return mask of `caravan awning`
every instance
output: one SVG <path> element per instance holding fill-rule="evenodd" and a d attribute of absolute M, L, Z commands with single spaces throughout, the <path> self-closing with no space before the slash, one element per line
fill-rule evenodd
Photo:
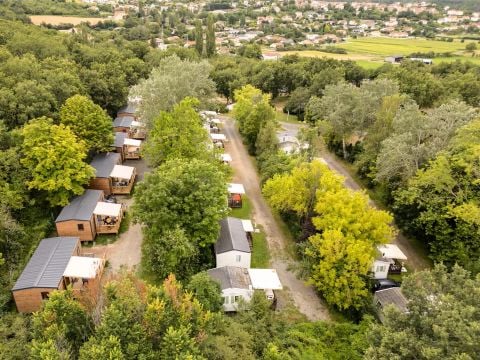
<path fill-rule="evenodd" d="M 131 123 L 131 127 L 134 127 L 141 128 L 145 127 L 145 124 L 141 122 L 136 121 L 132 121 Z"/>
<path fill-rule="evenodd" d="M 111 173 L 110 172 L 110 177 L 123 179 L 127 179 L 127 180 L 131 179 L 135 168 L 133 167 L 121 165 L 115 165 Z"/>
<path fill-rule="evenodd" d="M 275 269 L 253 269 L 249 268 L 248 271 L 253 289 L 258 289 L 267 290 L 265 289 L 274 290 L 279 290 L 284 289 L 282 285 Z"/>
<path fill-rule="evenodd" d="M 121 212 L 122 206 L 121 204 L 102 202 L 98 202 L 95 208 L 93 213 L 96 215 L 107 216 L 117 217 L 120 216 Z"/>
<path fill-rule="evenodd" d="M 218 133 L 211 133 L 210 136 L 212 140 L 217 141 L 226 141 L 226 138 L 224 134 Z"/>
<path fill-rule="evenodd" d="M 253 233 L 254 232 L 254 228 L 252 223 L 251 220 L 240 220 L 242 221 L 242 225 L 245 232 L 249 232 Z"/>
<path fill-rule="evenodd" d="M 379 250 L 383 258 L 390 259 L 407 260 L 407 256 L 403 253 L 397 245 L 391 244 L 384 244 L 386 245 L 381 245 L 377 246 L 378 252 Z"/>
<path fill-rule="evenodd" d="M 64 277 L 91 279 L 96 278 L 97 274 L 102 265 L 103 260 L 101 258 L 87 257 L 76 256 L 72 256 L 63 274 Z"/>
<path fill-rule="evenodd" d="M 124 140 L 124 145 L 140 147 L 141 145 L 141 140 L 126 138 Z"/>
<path fill-rule="evenodd" d="M 223 153 L 222 155 L 221 153 L 221 160 L 224 162 L 231 162 L 232 160 L 232 159 L 231 155 L 227 153 Z"/>
<path fill-rule="evenodd" d="M 245 194 L 245 190 L 243 184 L 233 183 L 229 183 L 228 186 L 228 192 L 231 194 Z"/>

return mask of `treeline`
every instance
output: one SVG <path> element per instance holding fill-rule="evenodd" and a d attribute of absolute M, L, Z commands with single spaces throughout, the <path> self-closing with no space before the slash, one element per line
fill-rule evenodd
<path fill-rule="evenodd" d="M 7 0 L 1 3 L 1 7 L 8 9 L 19 15 L 64 15 L 87 16 L 93 16 L 98 15 L 100 11 L 104 11 L 111 12 L 112 9 L 110 5 L 98 4 L 99 12 L 98 10 L 94 10 L 90 4 L 84 3 L 73 2 L 53 0 Z"/>
<path fill-rule="evenodd" d="M 480 242 L 478 235 L 478 224 L 472 215 L 478 210 L 476 178 L 476 161 L 471 156 L 480 142 L 480 138 L 476 132 L 478 113 L 476 109 L 460 101 L 448 100 L 442 105 L 424 110 L 410 97 L 400 91 L 395 81 L 383 79 L 372 81 L 366 81 L 359 87 L 344 83 L 327 86 L 323 98 L 312 98 L 307 106 L 307 120 L 318 127 L 333 150 L 337 149 L 339 154 L 357 166 L 358 172 L 394 211 L 399 224 L 408 233 L 423 241 L 430 251 L 431 258 L 435 261 L 443 261 L 451 265 L 458 263 L 477 273 Z"/>
<path fill-rule="evenodd" d="M 469 62 L 440 63 L 432 66 L 423 64 L 417 61 L 405 62 L 398 66 L 386 64 L 375 70 L 365 69 L 351 61 L 340 61 L 324 58 L 306 58 L 293 55 L 285 56 L 276 61 L 259 61 L 254 59 L 258 54 L 254 51 L 247 51 L 244 57 L 219 57 L 211 62 L 214 67 L 211 76 L 217 87 L 217 91 L 229 100 L 233 99 L 233 92 L 246 84 L 251 84 L 266 93 L 270 93 L 274 99 L 280 95 L 288 95 L 289 99 L 283 111 L 298 115 L 303 120 L 306 104 L 312 96 L 322 97 L 326 85 L 335 84 L 341 80 L 359 86 L 363 80 L 373 80 L 379 78 L 388 78 L 396 81 L 401 93 L 407 94 L 423 108 L 440 105 L 450 99 L 461 100 L 472 106 L 477 106 L 480 102 L 480 77 L 479 66 Z"/>

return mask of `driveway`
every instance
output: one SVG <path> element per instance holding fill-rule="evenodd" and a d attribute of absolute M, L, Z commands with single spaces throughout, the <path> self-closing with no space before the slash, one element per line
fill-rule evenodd
<path fill-rule="evenodd" d="M 255 223 L 261 225 L 266 234 L 269 248 L 272 259 L 271 263 L 272 267 L 276 269 L 285 290 L 283 292 L 288 294 L 300 312 L 304 314 L 310 321 L 323 320 L 330 320 L 330 315 L 328 309 L 325 304 L 318 296 L 313 287 L 306 284 L 303 280 L 299 279 L 291 269 L 299 267 L 299 264 L 289 256 L 286 250 L 287 241 L 284 236 L 270 209 L 262 195 L 260 187 L 260 180 L 256 170 L 243 144 L 240 136 L 233 120 L 226 116 L 220 116 L 224 123 L 223 127 L 223 131 L 228 140 L 226 150 L 232 157 L 231 165 L 234 170 L 234 182 L 243 183 L 248 197 L 252 205 L 252 216 Z M 281 300 L 278 305 L 282 305 Z"/>

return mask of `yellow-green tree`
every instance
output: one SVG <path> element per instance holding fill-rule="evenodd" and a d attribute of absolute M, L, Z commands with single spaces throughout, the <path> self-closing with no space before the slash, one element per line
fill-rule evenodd
<path fill-rule="evenodd" d="M 389 213 L 372 208 L 368 203 L 368 198 L 365 194 L 343 188 L 324 191 L 318 189 L 315 210 L 317 216 L 313 218 L 313 223 L 319 233 L 309 238 L 309 244 L 306 250 L 306 254 L 310 259 L 311 270 L 310 281 L 322 294 L 327 302 L 343 310 L 351 308 L 361 308 L 368 296 L 368 289 L 367 284 L 371 266 L 374 260 L 377 245 L 389 242 L 394 237 L 394 231 L 390 224 L 393 219 Z"/>
<path fill-rule="evenodd" d="M 247 85 L 237 90 L 236 89 L 234 97 L 236 103 L 233 109 L 234 118 L 239 122 L 239 129 L 247 144 L 250 154 L 256 154 L 256 141 L 261 128 L 264 123 L 275 118 L 275 112 L 270 103 L 270 94 L 264 94 L 258 89 L 251 85 Z"/>
<path fill-rule="evenodd" d="M 21 164 L 30 172 L 30 178 L 27 182 L 28 188 L 37 190 L 45 194 L 46 200 L 53 206 L 63 206 L 67 204 L 71 196 L 82 194 L 85 186 L 94 175 L 94 169 L 84 162 L 86 155 L 86 147 L 84 141 L 77 138 L 71 130 L 63 125 L 54 125 L 51 119 L 43 117 L 29 122 L 22 130 L 23 139 Z"/>
<path fill-rule="evenodd" d="M 308 216 L 312 216 L 316 201 L 316 197 L 317 191 L 323 192 L 340 190 L 342 187 L 342 177 L 329 170 L 327 166 L 316 160 L 310 163 L 303 163 L 296 167 L 289 173 L 276 175 L 271 179 L 266 182 L 263 188 L 263 194 L 268 200 L 271 206 L 276 210 L 282 212 L 286 212 L 293 211 L 300 219 Z"/>

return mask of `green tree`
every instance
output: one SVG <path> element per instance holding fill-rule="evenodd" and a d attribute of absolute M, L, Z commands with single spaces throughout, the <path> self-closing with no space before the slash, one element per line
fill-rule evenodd
<path fill-rule="evenodd" d="M 178 227 L 176 228 L 163 230 L 160 234 L 152 231 L 144 231 L 145 236 L 142 245 L 142 259 L 145 269 L 157 279 L 162 280 L 166 278 L 170 273 L 174 273 L 181 278 L 187 277 L 193 273 L 198 266 L 196 259 L 198 256 L 198 251 L 191 239 L 187 237 L 184 230 Z"/>
<path fill-rule="evenodd" d="M 51 206 L 63 206 L 67 204 L 71 196 L 82 194 L 85 186 L 94 175 L 94 169 L 83 161 L 86 156 L 86 149 L 84 141 L 77 138 L 71 130 L 63 125 L 53 125 L 52 120 L 45 118 L 41 118 L 30 121 L 22 130 L 23 139 L 22 150 L 23 157 L 20 162 L 29 170 L 31 178 L 27 181 L 27 187 L 43 192 Z"/>
<path fill-rule="evenodd" d="M 206 53 L 207 57 L 211 57 L 215 55 L 216 53 L 216 48 L 215 27 L 215 20 L 212 14 L 209 14 L 207 18 L 206 40 Z"/>
<path fill-rule="evenodd" d="M 194 296 L 202 305 L 204 309 L 214 312 L 219 312 L 222 308 L 223 303 L 223 299 L 221 296 L 221 291 L 220 284 L 215 281 L 205 272 L 201 272 L 193 276 L 192 276 L 185 290 L 191 291 Z"/>
<path fill-rule="evenodd" d="M 235 103 L 233 111 L 234 117 L 238 121 L 241 134 L 243 135 L 248 146 L 249 152 L 254 155 L 256 150 L 255 147 L 257 137 L 264 123 L 275 118 L 275 112 L 269 103 L 271 97 L 267 94 L 264 94 L 258 89 L 250 85 L 247 85 L 242 88 L 235 91 Z"/>
<path fill-rule="evenodd" d="M 196 159 L 188 161 L 172 159 L 159 166 L 154 172 L 147 174 L 144 181 L 139 184 L 134 196 L 133 212 L 135 219 L 145 225 L 144 230 L 146 234 L 160 234 L 164 231 L 178 227 L 182 228 L 190 241 L 197 246 L 204 247 L 215 242 L 220 229 L 219 220 L 226 216 L 227 189 L 225 177 L 215 164 Z"/>
<path fill-rule="evenodd" d="M 480 227 L 478 198 L 479 194 L 476 184 L 479 170 L 478 157 L 480 153 L 479 145 L 480 133 L 480 120 L 475 120 L 459 129 L 446 150 L 442 152 L 424 168 L 418 171 L 414 177 L 409 180 L 406 187 L 397 191 L 395 197 L 394 209 L 407 230 L 422 238 L 429 246 L 432 258 L 437 261 L 441 261 L 451 265 L 457 262 L 464 266 L 475 267 L 475 273 L 479 270 L 475 264 L 480 253 L 480 237 L 478 236 Z"/>
<path fill-rule="evenodd" d="M 365 359 L 385 360 L 390 359 L 418 359 L 422 360 L 441 359 L 476 359 L 480 351 L 480 335 L 477 329 L 480 323 L 480 310 L 478 306 L 478 295 L 480 291 L 480 275 L 473 278 L 470 273 L 457 266 L 449 273 L 444 266 L 438 265 L 432 270 L 417 272 L 406 278 L 402 284 L 402 290 L 408 301 L 408 312 L 401 312 L 393 307 L 386 308 L 384 312 L 385 321 L 381 324 L 372 324 L 368 337 L 369 347 L 366 352 Z"/>
<path fill-rule="evenodd" d="M 45 349 L 52 349 L 52 344 L 54 349 L 60 353 L 69 353 L 74 356 L 78 355 L 79 348 L 88 338 L 92 331 L 92 320 L 73 295 L 73 291 L 70 289 L 67 290 L 51 292 L 48 301 L 46 301 L 41 311 L 34 314 L 32 321 L 33 342 L 32 355 L 38 352 L 41 356 Z M 37 358 L 47 359 L 50 357 L 34 356 Z"/>
<path fill-rule="evenodd" d="M 120 342 L 115 336 L 111 336 L 106 339 L 102 340 L 100 343 L 96 343 L 96 341 L 87 342 L 81 349 L 79 359 L 82 360 L 98 359 L 113 360 L 122 360 L 126 359 L 122 351 Z"/>
<path fill-rule="evenodd" d="M 205 61 L 198 62 L 187 60 L 182 60 L 175 55 L 160 60 L 158 67 L 154 68 L 148 79 L 142 81 L 136 86 L 131 89 L 131 97 L 140 97 L 142 100 L 139 110 L 139 114 L 149 127 L 153 127 L 153 120 L 158 116 L 161 111 L 169 111 L 173 109 L 174 105 L 178 103 L 186 97 L 194 97 L 199 99 L 201 106 L 209 102 L 215 91 L 215 85 L 209 77 L 211 66 Z"/>
<path fill-rule="evenodd" d="M 466 50 L 471 52 L 475 52 L 476 49 L 477 51 L 477 44 L 473 42 L 469 42 L 471 43 L 467 43 L 465 47 Z"/>
<path fill-rule="evenodd" d="M 66 100 L 60 111 L 60 122 L 64 125 L 69 127 L 78 138 L 84 141 L 89 151 L 100 152 L 110 150 L 113 142 L 113 131 L 112 120 L 104 110 L 99 106 L 95 104 L 85 96 L 76 95 Z"/>
<path fill-rule="evenodd" d="M 209 140 L 207 131 L 203 127 L 202 120 L 196 109 L 199 104 L 198 100 L 191 98 L 185 98 L 180 103 L 176 104 L 170 112 L 162 111 L 158 117 L 154 119 L 151 131 L 143 149 L 146 158 L 150 165 L 155 167 L 169 159 L 179 159 L 183 158 L 187 159 L 198 158 L 207 159 L 212 156 L 213 152 L 208 148 Z"/>
<path fill-rule="evenodd" d="M 390 224 L 394 220 L 389 213 L 371 207 L 365 194 L 347 189 L 326 189 L 318 189 L 315 209 L 316 215 L 312 221 L 319 233 L 310 237 L 306 251 L 311 269 L 310 280 L 322 294 L 328 303 L 344 310 L 352 308 L 359 309 L 364 306 L 369 294 L 368 280 L 376 252 L 376 245 L 387 243 L 393 239 L 394 231 Z"/>
<path fill-rule="evenodd" d="M 417 104 L 409 102 L 400 109 L 392 121 L 392 134 L 381 143 L 381 149 L 378 155 L 376 164 L 377 170 L 376 180 L 392 182 L 397 179 L 401 182 L 404 182 L 413 176 L 426 162 L 434 157 L 437 153 L 445 148 L 457 129 L 471 121 L 476 115 L 475 110 L 462 102 L 453 101 L 430 110 L 424 115 L 420 110 Z"/>
<path fill-rule="evenodd" d="M 202 24 L 200 20 L 196 20 L 195 25 L 195 48 L 199 56 L 203 56 L 204 46 L 204 40 Z"/>

